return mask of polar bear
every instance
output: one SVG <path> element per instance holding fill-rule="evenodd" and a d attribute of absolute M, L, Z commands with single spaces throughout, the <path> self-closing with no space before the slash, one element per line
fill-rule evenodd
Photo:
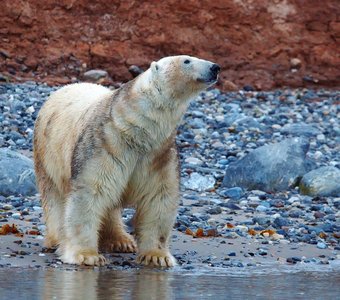
<path fill-rule="evenodd" d="M 182 118 L 190 100 L 217 81 L 220 68 L 217 64 L 190 56 L 181 55 L 163 58 L 156 62 L 152 62 L 149 69 L 117 90 L 112 91 L 96 84 L 83 83 L 67 85 L 53 93 L 42 107 L 35 124 L 34 145 L 34 160 L 37 181 L 41 196 L 47 228 L 46 239 L 46 247 L 58 246 L 57 252 L 64 263 L 92 265 L 105 265 L 105 258 L 98 251 L 138 252 L 137 263 L 161 267 L 170 267 L 175 265 L 176 261 L 169 251 L 169 237 L 175 220 L 179 197 L 179 176 L 177 152 L 175 145 L 176 128 Z M 135 207 L 136 211 L 134 222 L 136 243 L 132 236 L 125 231 L 121 216 L 122 207 Z"/>

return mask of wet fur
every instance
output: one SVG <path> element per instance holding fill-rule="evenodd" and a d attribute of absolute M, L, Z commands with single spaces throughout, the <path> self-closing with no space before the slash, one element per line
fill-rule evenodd
<path fill-rule="evenodd" d="M 58 246 L 58 252 L 64 262 L 77 264 L 100 265 L 105 263 L 104 257 L 98 253 L 98 248 L 104 251 L 120 251 L 131 252 L 137 249 L 134 239 L 125 231 L 121 216 L 121 209 L 128 206 L 136 207 L 135 224 L 136 239 L 138 246 L 138 262 L 163 266 L 173 266 L 175 261 L 168 249 L 168 240 L 175 218 L 179 195 L 178 159 L 175 144 L 175 132 L 191 98 L 197 95 L 205 86 L 197 83 L 192 76 L 182 72 L 180 65 L 183 57 L 175 57 L 153 66 L 147 71 L 118 90 L 113 91 L 98 85 L 83 83 L 66 86 L 52 94 L 41 110 L 35 125 L 34 152 L 35 169 L 47 226 L 46 247 Z M 198 64 L 209 64 L 201 60 Z"/>

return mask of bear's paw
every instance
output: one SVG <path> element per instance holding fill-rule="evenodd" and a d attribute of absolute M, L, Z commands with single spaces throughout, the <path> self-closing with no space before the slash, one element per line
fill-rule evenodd
<path fill-rule="evenodd" d="M 142 252 L 137 256 L 137 263 L 147 266 L 162 267 L 172 267 L 176 265 L 177 264 L 175 258 L 171 255 L 169 251 L 164 249 L 153 249 L 155 250 L 150 250 Z"/>
<path fill-rule="evenodd" d="M 137 251 L 137 247 L 136 243 L 131 235 L 127 234 L 122 234 L 118 236 L 116 236 L 110 240 L 106 240 L 102 241 L 100 245 L 100 249 L 105 252 L 109 252 L 128 253 L 134 253 Z"/>
<path fill-rule="evenodd" d="M 61 259 L 64 263 L 81 265 L 96 266 L 102 266 L 106 264 L 106 260 L 104 256 L 97 253 L 99 252 L 96 251 L 91 249 L 87 250 L 85 249 L 81 249 L 83 250 L 75 251 L 65 251 L 65 252 L 61 257 Z"/>

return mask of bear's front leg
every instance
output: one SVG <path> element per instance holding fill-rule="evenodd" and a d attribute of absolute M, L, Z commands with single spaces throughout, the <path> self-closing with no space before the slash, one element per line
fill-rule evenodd
<path fill-rule="evenodd" d="M 141 264 L 163 267 L 171 267 L 176 265 L 176 261 L 169 251 L 169 238 L 176 218 L 177 198 L 176 200 L 165 193 L 161 193 L 153 196 L 146 200 L 137 207 L 135 223 L 136 229 L 136 235 L 138 247 L 138 251 L 137 262 Z"/>
<path fill-rule="evenodd" d="M 95 196 L 94 191 L 87 187 L 77 187 L 66 200 L 66 204 L 64 230 L 64 237 L 58 249 L 58 252 L 61 257 L 61 259 L 64 263 L 75 264 L 96 265 L 100 266 L 105 264 L 105 258 L 98 253 L 98 232 L 100 228 L 101 219 L 108 205 L 105 200 L 106 199 Z"/>
<path fill-rule="evenodd" d="M 175 221 L 179 198 L 179 188 L 177 172 L 177 165 L 172 161 L 166 168 L 152 174 L 148 179 L 144 186 L 144 191 L 147 191 L 137 204 L 137 207 L 135 219 L 136 235 L 138 247 L 138 251 L 137 262 L 141 264 L 163 267 L 171 267 L 176 265 L 176 261 L 169 251 L 169 238 Z"/>

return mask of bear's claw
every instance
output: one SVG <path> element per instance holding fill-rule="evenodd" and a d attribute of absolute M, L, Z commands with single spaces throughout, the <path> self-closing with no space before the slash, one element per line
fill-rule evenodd
<path fill-rule="evenodd" d="M 137 263 L 142 264 L 146 266 L 165 267 L 172 267 L 176 265 L 177 264 L 175 258 L 168 252 L 170 251 L 155 249 L 157 250 L 153 250 L 147 251 L 142 253 L 137 256 Z"/>
<path fill-rule="evenodd" d="M 65 263 L 72 264 L 82 265 L 95 266 L 102 266 L 106 264 L 106 258 L 102 255 L 101 255 L 94 251 L 80 251 L 77 253 L 66 253 L 60 257 L 64 264 Z"/>

